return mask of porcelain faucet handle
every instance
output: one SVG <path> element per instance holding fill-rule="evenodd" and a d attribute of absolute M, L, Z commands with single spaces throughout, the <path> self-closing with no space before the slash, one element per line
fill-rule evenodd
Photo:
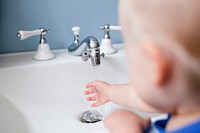
<path fill-rule="evenodd" d="M 121 30 L 121 26 L 117 26 L 106 24 L 101 26 L 100 25 L 100 29 L 102 29 L 106 31 L 117 30 Z"/>
<path fill-rule="evenodd" d="M 30 31 L 26 31 L 22 30 L 17 33 L 17 37 L 21 40 L 23 40 L 32 36 L 39 35 L 40 35 L 40 39 L 38 48 L 37 52 L 34 56 L 33 59 L 42 61 L 47 60 L 49 60 L 55 58 L 55 55 L 51 52 L 50 47 L 45 38 L 45 36 L 49 31 L 48 29 L 44 28 L 38 28 L 40 29 Z"/>
<path fill-rule="evenodd" d="M 22 30 L 18 31 L 17 36 L 20 40 L 23 40 L 32 36 L 39 35 L 43 35 L 43 36 L 47 34 L 49 31 L 49 30 L 44 28 L 40 28 L 36 30 L 28 31 Z"/>
<path fill-rule="evenodd" d="M 22 30 L 18 31 L 17 37 L 21 40 L 23 40 L 32 36 L 38 35 L 42 34 L 41 33 L 40 29 L 36 29 L 38 30 L 28 31 L 26 31 Z"/>
<path fill-rule="evenodd" d="M 116 26 L 110 25 L 110 30 L 121 30 L 121 26 Z"/>
<path fill-rule="evenodd" d="M 74 33 L 74 35 L 79 35 L 80 31 L 80 27 L 76 26 L 77 27 L 73 27 L 72 30 Z"/>

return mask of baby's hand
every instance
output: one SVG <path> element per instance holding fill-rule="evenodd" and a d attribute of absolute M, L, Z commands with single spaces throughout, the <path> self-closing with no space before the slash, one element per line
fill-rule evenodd
<path fill-rule="evenodd" d="M 146 131 L 149 128 L 150 124 L 150 119 L 148 118 L 145 119 L 135 114 L 134 113 L 127 110 L 120 110 L 113 113 L 112 114 L 105 118 L 104 122 L 105 126 L 110 132 L 111 133 L 142 133 Z"/>
<path fill-rule="evenodd" d="M 86 88 L 90 88 L 86 91 L 85 92 L 86 95 L 93 94 L 92 96 L 87 97 L 87 100 L 90 101 L 97 101 L 90 106 L 95 107 L 96 107 L 103 104 L 108 102 L 109 100 L 108 94 L 107 92 L 110 85 L 111 84 L 101 81 L 93 81 L 95 82 L 90 82 L 86 84 Z"/>

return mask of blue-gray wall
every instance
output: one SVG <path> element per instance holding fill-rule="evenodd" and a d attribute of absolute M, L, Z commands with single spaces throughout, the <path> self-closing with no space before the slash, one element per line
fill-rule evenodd
<path fill-rule="evenodd" d="M 93 35 L 97 37 L 99 41 L 101 40 L 104 32 L 98 29 L 99 25 L 105 24 L 109 24 L 118 25 L 118 10 L 117 12 L 118 0 L 0 0 L 0 53 L 5 53 L 25 51 L 34 51 L 38 48 L 39 37 L 37 36 L 20 41 L 16 36 L 18 30 L 34 30 L 41 27 L 45 27 L 51 30 L 47 35 L 46 38 L 52 49 L 56 49 L 67 48 L 68 44 L 69 46 L 73 40 L 73 34 L 71 30 L 73 26 L 81 26 L 81 32 L 80 36 L 81 40 L 89 35 Z M 119 31 L 112 31 L 111 35 L 113 43 L 118 43 L 122 42 L 121 35 Z"/>

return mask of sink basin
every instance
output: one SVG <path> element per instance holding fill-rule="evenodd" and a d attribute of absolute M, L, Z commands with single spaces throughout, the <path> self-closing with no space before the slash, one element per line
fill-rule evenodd
<path fill-rule="evenodd" d="M 90 103 L 86 100 L 86 96 L 84 95 L 85 85 L 87 82 L 95 80 L 95 77 L 92 66 L 90 61 L 86 62 L 82 62 L 81 57 L 70 56 L 66 50 L 57 50 L 53 52 L 58 56 L 54 60 L 46 61 L 36 61 L 32 59 L 34 52 L 30 52 L 7 54 L 0 55 L 0 122 L 0 132 L 3 133 L 68 133 L 66 132 L 75 133 L 91 133 L 103 131 L 104 127 L 102 122 L 88 124 L 80 122 L 81 114 L 85 111 L 90 109 Z M 118 54 L 109 55 L 102 59 L 102 63 L 99 69 L 99 79 L 107 81 L 111 83 L 124 83 L 128 82 L 128 67 L 126 57 L 122 47 L 118 47 Z"/>
<path fill-rule="evenodd" d="M 85 111 L 90 109 L 90 103 L 86 100 L 86 96 L 84 95 L 85 85 L 87 82 L 95 80 L 95 77 L 92 66 L 90 61 L 86 62 L 82 62 L 81 57 L 70 56 L 66 50 L 57 50 L 52 52 L 56 53 L 57 58 L 47 61 L 36 61 L 32 59 L 34 52 L 17 53 L 0 55 L 0 128 L 0 132 L 3 133 L 96 133 L 104 133 L 108 132 L 104 129 L 103 122 L 88 124 L 80 122 L 81 114 Z M 118 52 L 115 54 L 109 55 L 102 59 L 102 63 L 99 69 L 99 79 L 115 84 L 126 83 L 129 81 L 128 77 L 128 66 L 126 54 L 124 52 L 123 45 L 117 45 Z M 106 115 L 121 107 L 108 102 L 106 106 Z"/>

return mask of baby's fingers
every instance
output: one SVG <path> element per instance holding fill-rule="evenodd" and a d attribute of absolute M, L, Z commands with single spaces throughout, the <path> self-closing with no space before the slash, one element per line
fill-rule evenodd
<path fill-rule="evenodd" d="M 97 107 L 102 104 L 100 102 L 96 102 L 92 104 L 91 103 L 91 107 Z"/>
<path fill-rule="evenodd" d="M 92 97 L 88 97 L 87 100 L 90 101 L 96 101 L 97 100 L 96 96 L 90 96 Z"/>
<path fill-rule="evenodd" d="M 92 87 L 93 88 L 97 86 L 98 84 L 98 82 L 96 81 L 92 81 L 94 82 L 88 82 L 85 87 L 87 88 L 91 88 Z"/>
<path fill-rule="evenodd" d="M 85 93 L 86 95 L 91 94 L 93 94 L 95 92 L 94 89 L 89 89 L 85 91 Z"/>

